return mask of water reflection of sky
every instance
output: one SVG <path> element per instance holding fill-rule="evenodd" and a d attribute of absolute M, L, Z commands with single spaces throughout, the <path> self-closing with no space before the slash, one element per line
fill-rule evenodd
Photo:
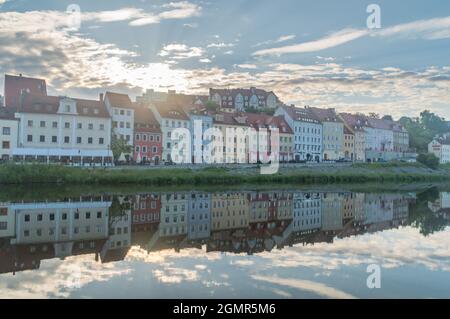
<path fill-rule="evenodd" d="M 93 255 L 86 255 L 69 257 L 64 260 L 54 259 L 42 261 L 39 270 L 0 275 L 0 297 L 70 297 L 77 298 L 108 297 L 185 298 L 329 298 L 423 297 L 441 298 L 450 296 L 450 228 L 425 237 L 414 227 L 402 227 L 397 229 L 334 240 L 334 243 L 320 243 L 313 245 L 298 245 L 252 255 L 212 252 L 206 253 L 205 249 L 188 248 L 176 252 L 169 250 L 148 253 L 139 247 L 132 247 L 123 261 L 104 264 L 96 262 Z M 366 285 L 366 266 L 373 263 L 382 265 L 381 289 L 369 290 Z"/>
<path fill-rule="evenodd" d="M 359 193 L 344 191 L 288 191 L 156 192 L 122 195 L 91 195 L 51 199 L 13 199 L 0 201 L 0 297 L 54 297 L 89 298 L 93 297 L 202 298 L 315 298 L 406 297 L 449 297 L 450 249 L 450 193 L 433 188 L 411 193 Z M 381 289 L 371 290 L 367 288 L 367 266 L 371 264 L 381 265 Z"/>

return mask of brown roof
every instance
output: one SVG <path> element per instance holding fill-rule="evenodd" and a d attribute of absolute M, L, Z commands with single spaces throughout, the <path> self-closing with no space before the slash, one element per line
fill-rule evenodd
<path fill-rule="evenodd" d="M 243 113 L 247 117 L 247 121 L 248 125 L 257 129 L 261 127 L 266 128 L 270 126 L 275 126 L 279 128 L 279 133 L 289 134 L 293 134 L 293 131 L 285 120 L 283 116 L 271 116 L 264 114 L 247 113 Z"/>
<path fill-rule="evenodd" d="M 64 97 L 48 96 L 44 96 L 29 94 L 25 94 L 23 100 L 19 109 L 20 112 L 31 113 L 56 114 L 58 110 L 60 101 Z M 104 103 L 99 101 L 82 99 L 72 99 L 76 101 L 77 110 L 78 116 L 85 116 L 96 117 L 109 118 L 110 116 L 106 108 Z"/>
<path fill-rule="evenodd" d="M 244 113 L 237 114 L 225 112 L 216 112 L 213 116 L 213 120 L 214 124 L 232 125 L 237 126 L 248 126 L 247 121 L 247 120 Z"/>
<path fill-rule="evenodd" d="M 335 110 L 335 109 L 330 108 L 326 109 L 324 109 L 313 107 L 308 108 L 310 109 L 321 122 L 342 122 L 338 116 Z"/>
<path fill-rule="evenodd" d="M 156 110 L 162 118 L 167 118 L 181 120 L 189 121 L 189 118 L 181 106 L 176 103 L 171 102 L 167 101 L 168 102 L 153 102 L 152 104 Z"/>
<path fill-rule="evenodd" d="M 25 92 L 28 93 L 45 96 L 47 95 L 46 84 L 45 80 L 41 79 L 25 77 L 21 76 L 23 75 L 18 76 L 8 75 L 6 73 L 5 78 L 4 88 L 5 100 L 5 106 L 18 107 L 20 103 L 20 95 Z"/>
<path fill-rule="evenodd" d="M 345 124 L 344 129 L 344 134 L 349 135 L 354 135 L 354 134 Z"/>
<path fill-rule="evenodd" d="M 135 123 L 135 128 L 140 129 L 146 129 L 144 130 L 156 133 L 161 133 L 160 125 L 155 117 L 153 113 L 150 109 L 147 104 L 137 103 L 133 103 L 133 107 L 135 111 L 134 121 Z"/>
<path fill-rule="evenodd" d="M 368 120 L 370 124 L 373 128 L 380 129 L 388 130 L 392 130 L 393 128 L 390 123 L 386 120 L 373 118 L 368 118 Z"/>
<path fill-rule="evenodd" d="M 283 105 L 282 107 L 294 121 L 310 122 L 319 124 L 320 122 L 316 115 L 312 112 L 310 108 L 307 107 L 303 108 L 299 108 L 292 105 L 291 106 Z"/>
<path fill-rule="evenodd" d="M 110 92 L 106 92 L 105 96 L 105 100 L 107 98 L 109 102 L 112 107 L 123 108 L 130 108 L 134 107 L 128 95 L 124 94 Z"/>

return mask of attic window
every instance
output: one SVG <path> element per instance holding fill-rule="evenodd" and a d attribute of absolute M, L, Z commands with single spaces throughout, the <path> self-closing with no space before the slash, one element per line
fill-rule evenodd
<path fill-rule="evenodd" d="M 65 107 L 65 111 L 67 112 L 71 112 L 71 106 L 70 105 L 66 105 Z"/>

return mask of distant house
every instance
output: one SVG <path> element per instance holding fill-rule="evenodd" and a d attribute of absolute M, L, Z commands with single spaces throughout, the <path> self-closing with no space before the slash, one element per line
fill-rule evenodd
<path fill-rule="evenodd" d="M 196 95 L 190 94 L 178 93 L 174 90 L 168 90 L 168 92 L 159 92 L 152 89 L 148 89 L 140 96 L 136 97 L 136 102 L 142 103 L 165 102 L 175 102 L 179 104 L 193 105 L 201 105 L 205 106 L 208 101 L 208 96 L 204 95 Z"/>
<path fill-rule="evenodd" d="M 12 107 L 18 107 L 20 103 L 20 100 L 22 93 L 26 93 L 41 96 L 47 96 L 46 81 L 42 79 L 35 78 L 25 77 L 21 75 L 17 76 L 9 75 L 5 75 L 5 89 L 4 93 L 5 95 L 4 100 L 5 106 Z"/>
<path fill-rule="evenodd" d="M 265 108 L 275 109 L 280 103 L 279 98 L 272 92 L 270 92 L 252 87 L 249 89 L 210 89 L 209 96 L 209 100 L 219 105 L 222 111 L 229 112 L 241 112 L 247 109 L 267 109 Z"/>
<path fill-rule="evenodd" d="M 338 114 L 344 123 L 345 129 L 354 134 L 353 142 L 354 154 L 353 161 L 364 162 L 366 157 L 365 155 L 366 147 L 366 141 L 365 143 L 366 136 L 364 126 L 365 120 L 365 116 L 361 115 L 345 113 Z"/>
<path fill-rule="evenodd" d="M 441 164 L 445 164 L 450 163 L 450 138 L 446 137 L 442 137 L 444 138 L 436 138 L 431 142 L 428 145 L 428 152 L 433 154 L 437 157 L 438 157 Z"/>

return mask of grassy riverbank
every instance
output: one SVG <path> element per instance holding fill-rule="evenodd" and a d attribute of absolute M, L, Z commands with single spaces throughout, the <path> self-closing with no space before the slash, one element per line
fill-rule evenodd
<path fill-rule="evenodd" d="M 34 185 L 39 184 L 78 185 L 152 185 L 156 186 L 177 185 L 218 185 L 261 184 L 313 184 L 356 183 L 401 182 L 421 182 L 428 181 L 433 182 L 450 180 L 450 167 L 443 167 L 437 170 L 431 170 L 419 164 L 411 164 L 401 163 L 391 164 L 355 164 L 351 166 L 333 166 L 299 167 L 281 168 L 277 174 L 269 175 L 261 175 L 259 168 L 242 168 L 238 166 L 234 168 L 212 168 L 196 169 L 176 168 L 146 169 L 138 168 L 116 169 L 107 169 L 99 168 L 93 169 L 75 168 L 60 166 L 32 165 L 0 165 L 0 184 Z"/>

